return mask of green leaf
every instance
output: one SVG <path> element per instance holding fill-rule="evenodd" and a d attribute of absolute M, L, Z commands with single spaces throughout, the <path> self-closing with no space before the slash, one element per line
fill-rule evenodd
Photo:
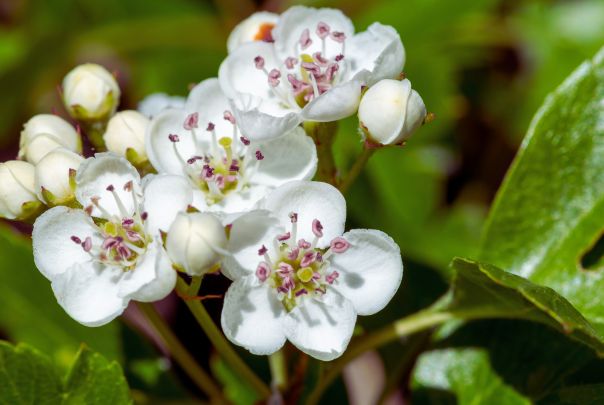
<path fill-rule="evenodd" d="M 12 340 L 30 344 L 51 356 L 66 367 L 80 347 L 81 343 L 85 343 L 95 350 L 112 359 L 120 359 L 119 332 L 117 322 L 98 328 L 90 328 L 82 326 L 68 316 L 58 304 L 52 291 L 50 283 L 34 266 L 30 241 L 11 234 L 7 228 L 0 227 L 0 327 Z"/>
<path fill-rule="evenodd" d="M 582 259 L 602 234 L 604 226 L 604 133 L 604 49 L 594 59 L 584 63 L 555 91 L 549 96 L 533 121 L 519 153 L 500 190 L 487 223 L 480 255 L 481 259 L 538 283 L 552 288 L 567 297 L 600 331 L 604 331 L 604 302 L 600 298 L 604 285 L 604 273 L 601 268 L 587 269 L 582 267 Z"/>
<path fill-rule="evenodd" d="M 211 359 L 210 365 L 214 374 L 224 388 L 225 395 L 233 404 L 240 405 L 252 405 L 258 401 L 258 396 L 252 387 L 243 380 L 223 361 L 217 357 Z"/>
<path fill-rule="evenodd" d="M 100 355 L 83 346 L 80 350 L 70 371 L 64 382 L 61 376 L 61 368 L 51 362 L 49 357 L 23 343 L 16 346 L 0 341 L 0 405 L 43 404 L 53 405 L 58 404 L 66 405 L 77 404 L 110 404 L 118 405 L 131 403 L 128 386 L 120 367 L 116 362 L 110 362 Z"/>
<path fill-rule="evenodd" d="M 469 404 L 489 404 L 509 405 L 530 404 L 529 399 L 523 396 L 502 381 L 500 377 L 492 370 L 487 351 L 480 349 L 446 349 L 444 350 L 435 350 L 421 355 L 416 366 L 414 376 L 414 383 L 415 389 L 431 389 L 451 391 L 456 394 L 458 404 L 462 405 Z"/>

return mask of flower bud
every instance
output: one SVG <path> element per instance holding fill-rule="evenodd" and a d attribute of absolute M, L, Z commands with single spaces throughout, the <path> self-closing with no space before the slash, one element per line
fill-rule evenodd
<path fill-rule="evenodd" d="M 128 158 L 134 165 L 147 161 L 147 157 L 145 149 L 145 135 L 146 129 L 150 121 L 147 117 L 137 111 L 131 110 L 127 110 L 116 113 L 109 121 L 105 133 L 103 137 L 106 147 L 109 151 Z"/>
<path fill-rule="evenodd" d="M 413 133 L 423 122 L 427 113 L 423 100 L 416 91 L 412 90 L 410 81 L 406 79 L 401 81 L 389 79 L 385 79 L 380 81 L 366 91 L 359 105 L 358 114 L 360 124 L 369 141 L 384 145 L 393 144 L 399 144 L 410 138 Z"/>
<path fill-rule="evenodd" d="M 67 74 L 63 81 L 63 99 L 66 107 L 71 116 L 79 120 L 88 121 L 99 121 L 108 119 L 116 110 L 119 103 L 120 95 L 120 90 L 117 82 L 111 73 L 101 66 L 96 64 L 84 64 L 76 67 Z"/>
<path fill-rule="evenodd" d="M 184 108 L 186 100 L 184 97 L 178 96 L 170 96 L 164 93 L 154 93 L 149 95 L 139 102 L 137 107 L 138 111 L 149 118 L 152 118 L 157 115 L 162 111 L 169 108 L 173 108 L 177 109 Z"/>
<path fill-rule="evenodd" d="M 47 114 L 40 114 L 33 117 L 26 123 L 21 133 L 20 142 L 19 158 L 24 159 L 31 163 L 36 164 L 47 154 L 58 147 L 62 147 L 75 152 L 81 153 L 82 149 L 81 138 L 72 125 L 63 119 L 55 115 Z"/>
<path fill-rule="evenodd" d="M 228 52 L 231 53 L 239 46 L 244 43 L 255 41 L 260 41 L 273 42 L 272 31 L 273 28 L 277 23 L 279 16 L 273 13 L 262 11 L 264 12 L 256 12 L 238 24 L 233 30 L 229 36 L 227 43 Z"/>
<path fill-rule="evenodd" d="M 179 213 L 169 229 L 166 241 L 167 252 L 174 264 L 184 269 L 187 274 L 194 275 L 200 275 L 207 272 L 221 260 L 221 253 L 226 247 L 227 240 L 225 230 L 218 218 L 211 214 L 194 212 L 195 213 Z"/>
<path fill-rule="evenodd" d="M 75 174 L 80 165 L 84 161 L 83 157 L 75 153 L 64 148 L 58 148 L 48 154 L 35 166 L 35 189 L 38 197 L 48 205 L 52 206 L 68 204 L 73 200 L 75 188 Z"/>
<path fill-rule="evenodd" d="M 34 185 L 34 166 L 27 162 L 14 160 L 2 163 L 0 163 L 0 217 L 10 219 L 26 219 L 39 208 L 41 204 L 36 196 Z"/>

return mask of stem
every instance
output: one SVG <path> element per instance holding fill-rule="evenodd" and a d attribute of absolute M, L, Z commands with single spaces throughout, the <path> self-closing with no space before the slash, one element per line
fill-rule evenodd
<path fill-rule="evenodd" d="M 195 361 L 162 318 L 151 303 L 147 303 L 137 302 L 137 306 L 151 324 L 160 335 L 169 349 L 171 355 L 174 359 L 187 374 L 200 390 L 202 390 L 209 398 L 211 403 L 219 404 L 226 403 L 221 390 L 211 378 Z"/>
<path fill-rule="evenodd" d="M 333 153 L 333 145 L 337 128 L 337 122 L 329 122 L 325 123 L 315 122 L 304 122 L 304 128 L 306 132 L 314 141 L 317 149 L 318 167 L 316 177 L 317 180 L 329 183 L 333 185 L 337 185 L 337 168 Z"/>
<path fill-rule="evenodd" d="M 199 324 L 206 334 L 217 351 L 221 356 L 232 368 L 236 372 L 240 374 L 243 379 L 249 382 L 255 390 L 261 397 L 266 398 L 270 396 L 271 392 L 267 385 L 259 378 L 239 356 L 215 324 L 203 305 L 200 301 L 183 300 Z M 176 288 L 177 292 L 182 296 L 187 296 L 193 289 L 182 279 L 178 277 Z M 194 277 L 191 285 L 200 282 L 200 277 Z"/>
<path fill-rule="evenodd" d="M 346 177 L 339 186 L 339 190 L 344 194 L 348 189 L 352 185 L 363 169 L 367 163 L 369 159 L 377 149 L 365 146 L 350 170 Z"/>
<path fill-rule="evenodd" d="M 269 356 L 269 364 L 271 372 L 272 378 L 272 385 L 282 390 L 287 386 L 287 368 L 286 364 L 285 357 L 283 350 L 282 349 Z"/>
<path fill-rule="evenodd" d="M 104 141 L 103 136 L 105 132 L 107 123 L 106 121 L 86 122 L 81 121 L 80 124 L 81 124 L 86 136 L 95 150 L 95 152 L 102 152 L 106 150 L 105 142 Z"/>

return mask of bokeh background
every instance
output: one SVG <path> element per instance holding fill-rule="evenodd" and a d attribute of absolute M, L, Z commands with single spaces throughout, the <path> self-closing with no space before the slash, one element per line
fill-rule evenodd
<path fill-rule="evenodd" d="M 57 90 L 63 76 L 79 62 L 99 62 L 116 73 L 123 93 L 120 109 L 130 109 L 151 92 L 185 95 L 190 85 L 217 74 L 219 64 L 226 54 L 226 39 L 233 25 L 257 9 L 282 11 L 292 4 L 338 7 L 351 17 L 359 31 L 376 21 L 396 27 L 407 50 L 406 74 L 437 120 L 420 129 L 406 147 L 377 152 L 348 195 L 349 227 L 379 228 L 390 234 L 400 244 L 406 265 L 403 286 L 388 308 L 377 316 L 360 320 L 359 328 L 373 329 L 430 304 L 446 289 L 449 262 L 453 256 L 473 257 L 490 203 L 541 101 L 583 60 L 592 56 L 604 43 L 604 2 L 600 0 L 539 1 L 489 0 L 371 0 L 321 1 L 181 0 L 0 0 L 0 159 L 14 159 L 22 125 L 34 114 L 53 112 L 65 116 Z M 26 230 L 7 222 L 0 224 L 0 338 L 31 343 L 67 367 L 81 341 L 122 364 L 138 403 L 187 403 L 201 396 L 177 368 L 161 355 L 163 349 L 133 308 L 123 319 L 98 329 L 83 328 L 67 317 L 57 305 L 48 283 L 34 268 Z M 426 343 L 422 335 L 386 347 L 381 358 L 369 354 L 326 394 L 326 401 L 358 401 L 364 394 L 354 378 L 361 378 L 363 389 L 394 392 L 396 400 L 413 398 L 417 401 L 452 400 L 446 395 L 411 390 L 409 380 L 415 359 Z M 230 389 L 230 395 L 243 401 L 253 401 L 253 395 L 212 352 L 211 347 L 177 299 L 170 297 L 159 307 L 190 350 Z M 336 146 L 339 167 L 346 171 L 361 148 L 354 116 L 341 123 Z M 525 382 L 514 370 L 497 369 L 501 377 L 523 392 L 537 393 L 560 378 L 543 370 L 536 381 Z M 502 321 L 480 324 L 475 334 L 497 330 L 505 335 L 513 326 Z M 204 286 L 207 292 L 222 293 L 229 282 L 217 275 Z M 266 359 L 243 355 L 268 379 Z M 215 316 L 219 314 L 220 301 L 206 304 Z M 537 367 L 544 367 L 531 356 L 523 359 Z M 477 343 L 494 348 L 496 341 Z M 522 345 L 509 336 L 508 344 Z"/>

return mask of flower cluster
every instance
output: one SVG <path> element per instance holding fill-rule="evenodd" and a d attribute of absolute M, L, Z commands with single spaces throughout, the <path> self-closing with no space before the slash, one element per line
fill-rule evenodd
<path fill-rule="evenodd" d="M 224 298 L 221 325 L 227 339 L 259 355 L 278 351 L 286 340 L 313 357 L 327 361 L 342 355 L 352 335 L 357 315 L 371 315 L 383 309 L 398 290 L 404 272 L 399 248 L 389 236 L 377 230 L 345 230 L 346 203 L 335 178 L 332 184 L 312 181 L 322 163 L 318 149 L 331 142 L 333 133 L 307 131 L 309 126 L 320 127 L 358 113 L 360 133 L 368 148 L 404 143 L 428 116 L 423 101 L 402 73 L 406 51 L 394 28 L 377 23 L 357 34 L 350 20 L 338 10 L 293 7 L 280 15 L 260 11 L 239 24 L 228 37 L 228 54 L 215 78 L 205 79 L 192 88 L 186 98 L 155 94 L 140 102 L 138 110 L 118 110 L 121 90 L 113 75 L 100 65 L 82 64 L 67 74 L 63 82 L 62 95 L 66 110 L 76 125 L 56 115 L 38 114 L 23 126 L 18 159 L 0 164 L 0 217 L 33 223 L 33 247 L 36 266 L 49 280 L 58 302 L 72 318 L 87 326 L 103 325 L 121 314 L 131 300 L 149 302 L 165 298 L 174 288 L 178 278 L 196 278 L 217 270 L 233 281 Z"/>

